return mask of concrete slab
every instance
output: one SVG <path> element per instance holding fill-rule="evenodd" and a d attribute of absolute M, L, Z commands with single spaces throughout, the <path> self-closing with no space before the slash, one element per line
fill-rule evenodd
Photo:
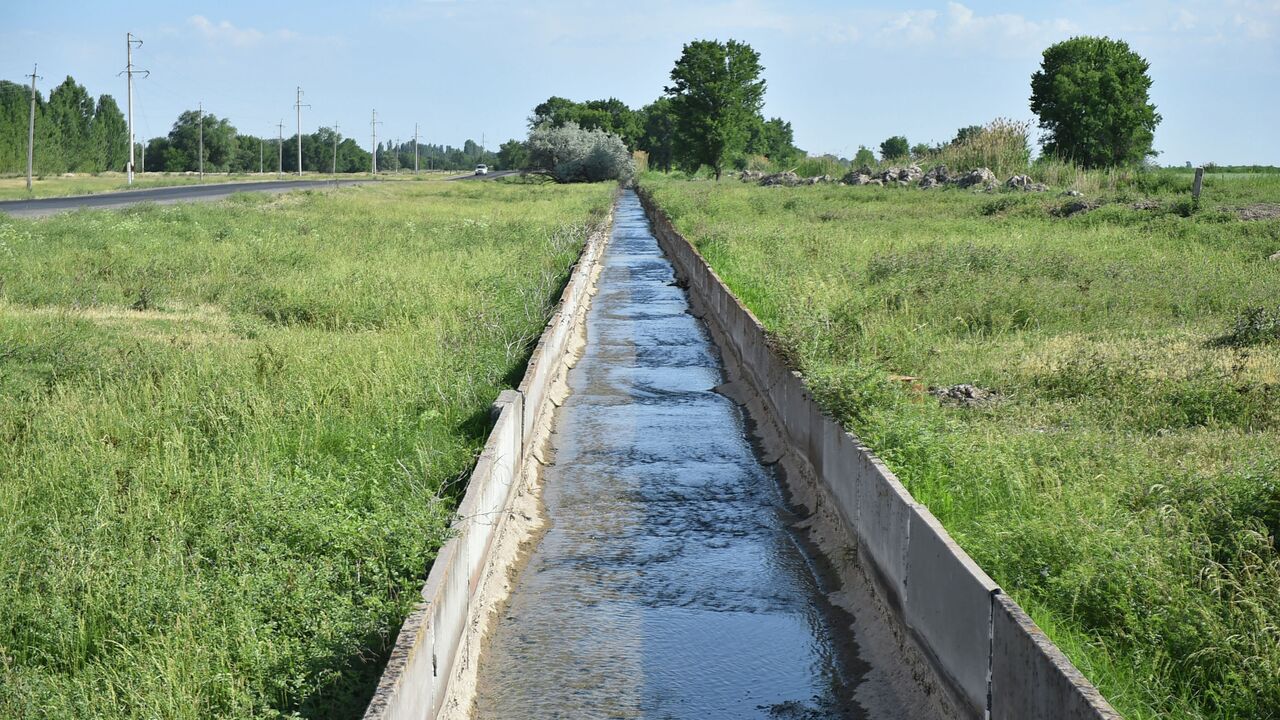
<path fill-rule="evenodd" d="M 1025 720 L 1029 718 L 1052 718 L 1060 720 L 1120 720 L 1120 716 L 1016 603 L 1006 596 L 998 594 L 993 605 L 991 702 L 990 714 L 991 720 Z"/>
<path fill-rule="evenodd" d="M 858 494 L 857 499 L 858 517 L 855 529 L 858 535 L 860 549 L 873 560 L 872 572 L 883 585 L 887 602 L 894 611 L 901 613 L 904 600 L 907 571 L 907 552 L 911 518 L 914 501 L 896 478 L 886 471 L 866 453 L 857 453 L 854 475 Z"/>
<path fill-rule="evenodd" d="M 999 592 L 998 587 L 949 536 L 934 516 L 924 507 L 918 505 L 912 509 L 907 560 L 906 600 L 904 606 L 906 622 L 932 656 L 940 670 L 947 675 L 963 693 L 974 715 L 981 715 L 986 709 L 990 655 L 990 629 L 993 595 Z"/>

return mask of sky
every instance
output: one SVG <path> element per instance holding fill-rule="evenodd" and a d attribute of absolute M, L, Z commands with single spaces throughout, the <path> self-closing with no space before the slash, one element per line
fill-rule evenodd
<path fill-rule="evenodd" d="M 135 66 L 152 74 L 135 82 L 135 131 L 139 140 L 167 133 L 179 113 L 198 104 L 248 134 L 274 136 L 282 120 L 285 136 L 295 132 L 295 87 L 304 89 L 303 133 L 337 123 L 341 133 L 369 145 L 371 112 L 377 109 L 379 139 L 411 139 L 417 122 L 421 141 L 461 146 L 468 137 L 494 150 L 501 141 L 524 136 L 531 108 L 553 94 L 579 100 L 616 97 L 636 108 L 660 96 L 684 44 L 695 39 L 738 39 L 759 51 L 767 84 L 765 114 L 792 122 L 797 145 L 813 154 L 853 155 L 862 143 L 873 148 L 890 135 L 906 135 L 911 143 L 948 141 L 959 127 L 1004 118 L 1030 121 L 1029 81 L 1048 45 L 1079 34 L 1104 35 L 1124 40 L 1151 63 L 1151 99 L 1164 119 L 1154 134 L 1159 163 L 1280 164 L 1280 0 L 1235 0 L 998 2 L 911 0 L 905 3 L 762 0 L 588 2 L 584 0 L 378 0 L 344 4 L 274 0 L 90 2 L 0 0 L 0 77 L 19 83 L 37 62 L 44 94 L 70 74 L 94 95 L 109 93 L 124 107 L 125 32 L 145 41 L 134 53 Z"/>

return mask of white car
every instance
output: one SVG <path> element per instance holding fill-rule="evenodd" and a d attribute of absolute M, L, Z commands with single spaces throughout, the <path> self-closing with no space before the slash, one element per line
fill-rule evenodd
<path fill-rule="evenodd" d="M 486 164 L 479 164 L 475 166 L 474 175 L 488 175 L 488 168 Z"/>

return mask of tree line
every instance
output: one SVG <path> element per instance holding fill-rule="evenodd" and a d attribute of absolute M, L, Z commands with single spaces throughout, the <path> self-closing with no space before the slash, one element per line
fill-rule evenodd
<path fill-rule="evenodd" d="M 528 122 L 530 140 L 504 143 L 497 154 L 510 167 L 530 167 L 538 158 L 530 143 L 545 143 L 546 130 L 575 127 L 584 132 L 602 131 L 616 136 L 629 152 L 644 151 L 650 168 L 670 172 L 674 167 L 692 172 L 707 165 L 718 177 L 726 167 L 745 168 L 754 156 L 780 166 L 803 159 L 805 152 L 795 146 L 792 125 L 779 117 L 766 119 L 761 113 L 765 87 L 758 53 L 745 43 L 698 40 L 686 45 L 671 74 L 672 83 L 659 98 L 635 110 L 616 98 L 579 102 L 555 95 L 534 107 Z M 544 153 L 543 164 L 552 158 Z"/>
<path fill-rule="evenodd" d="M 34 171 L 38 173 L 91 172 L 123 168 L 127 160 L 127 128 L 125 119 L 116 101 L 109 95 L 101 95 L 95 101 L 85 88 L 69 76 L 50 92 L 47 100 L 36 91 Z M 31 90 L 26 86 L 0 80 L 0 172 L 13 173 L 26 171 Z"/>
<path fill-rule="evenodd" d="M 38 174 L 85 173 L 124 171 L 128 157 L 127 122 L 113 96 L 104 94 L 95 101 L 85 88 L 69 76 L 45 98 L 36 91 L 34 171 Z M 201 135 L 203 131 L 203 170 L 213 173 L 297 172 L 297 136 L 263 137 L 240 133 L 228 118 L 192 109 L 179 114 L 168 134 L 140 142 L 135 148 L 137 167 L 145 172 L 194 172 L 201 168 Z M 26 170 L 31 89 L 27 86 L 0 80 L 0 173 L 20 173 Z M 302 136 L 302 166 L 307 171 L 348 173 L 367 172 L 371 169 L 371 154 L 356 141 L 326 126 Z M 420 169 L 466 170 L 481 162 L 501 167 L 499 154 L 483 150 L 471 139 L 461 147 L 423 143 L 417 148 Z M 414 168 L 414 144 L 410 141 L 401 143 L 381 142 L 377 146 L 379 171 Z"/>

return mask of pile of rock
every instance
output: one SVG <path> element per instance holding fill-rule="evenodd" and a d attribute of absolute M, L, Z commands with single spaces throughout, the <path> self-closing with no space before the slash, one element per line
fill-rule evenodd
<path fill-rule="evenodd" d="M 941 185 L 945 185 L 956 180 L 956 177 L 950 173 L 946 165 L 937 165 L 925 173 L 921 179 L 919 185 L 920 189 L 927 189 Z"/>
<path fill-rule="evenodd" d="M 968 188 L 976 186 L 980 186 L 984 189 L 992 189 L 998 186 L 998 179 L 992 171 L 985 167 L 981 167 L 970 171 L 959 176 L 952 182 L 961 188 Z"/>
<path fill-rule="evenodd" d="M 973 408 L 980 407 L 998 402 L 1001 398 L 1001 394 L 997 391 L 976 386 L 966 383 L 947 387 L 930 386 L 927 390 L 929 394 L 937 398 L 943 404 Z"/>
<path fill-rule="evenodd" d="M 954 173 L 945 165 L 937 165 L 925 172 L 917 163 L 900 167 L 894 166 L 876 172 L 865 165 L 844 175 L 838 182 L 844 185 L 857 186 L 896 186 L 905 187 L 914 185 L 922 189 L 949 186 L 979 190 L 994 190 L 1002 186 L 997 177 L 990 169 L 982 167 L 963 173 Z M 780 186 L 789 187 L 832 183 L 837 181 L 828 175 L 803 178 L 790 171 L 769 174 L 748 170 L 739 174 L 742 182 L 753 182 L 763 186 Z M 1018 174 L 1011 177 L 1002 184 L 1006 189 L 1028 192 L 1046 192 L 1050 189 L 1047 184 L 1035 182 L 1030 176 Z"/>
<path fill-rule="evenodd" d="M 1030 176 L 1024 175 L 1014 175 L 1005 182 L 1005 188 L 1031 192 L 1047 192 L 1050 188 L 1045 184 L 1035 182 Z"/>
<path fill-rule="evenodd" d="M 792 187 L 800 184 L 801 180 L 794 172 L 790 171 L 781 172 L 765 175 L 759 180 L 759 185 L 764 186 L 779 186 Z"/>
<path fill-rule="evenodd" d="M 893 185 L 906 186 L 921 179 L 925 174 L 918 165 L 913 164 L 905 167 L 890 167 L 877 173 L 865 166 L 846 174 L 841 181 L 844 185 L 876 185 L 880 186 Z"/>

